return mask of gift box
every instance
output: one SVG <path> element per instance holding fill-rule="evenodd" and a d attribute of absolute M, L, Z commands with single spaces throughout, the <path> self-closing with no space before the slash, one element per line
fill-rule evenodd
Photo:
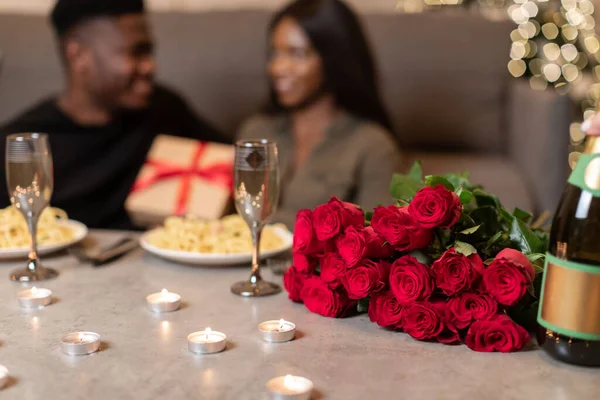
<path fill-rule="evenodd" d="M 182 216 L 191 215 L 208 220 L 221 218 L 231 207 L 233 176 L 234 146 L 218 144 L 171 136 L 159 135 L 153 143 L 145 163 L 138 176 L 125 205 L 126 210 L 135 224 L 144 227 L 161 224 L 166 217 L 174 215 Z"/>

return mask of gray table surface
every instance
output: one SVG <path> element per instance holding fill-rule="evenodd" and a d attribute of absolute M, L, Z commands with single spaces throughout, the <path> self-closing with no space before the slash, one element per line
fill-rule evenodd
<path fill-rule="evenodd" d="M 245 299 L 230 294 L 231 283 L 248 277 L 248 268 L 200 268 L 172 264 L 137 250 L 115 263 L 102 269 L 93 269 L 64 254 L 46 258 L 44 263 L 61 271 L 59 278 L 39 285 L 53 290 L 57 301 L 44 309 L 29 311 L 19 308 L 15 294 L 23 287 L 8 280 L 9 271 L 24 262 L 0 263 L 0 363 L 9 369 L 13 380 L 8 388 L 0 392 L 0 399 L 32 400 L 37 399 L 266 399 L 265 384 L 272 377 L 289 374 L 301 375 L 312 379 L 317 390 L 316 399 L 518 399 L 573 400 L 598 399 L 600 395 L 600 370 L 579 368 L 557 363 L 537 349 L 509 355 L 475 353 L 464 347 L 418 342 L 403 334 L 386 331 L 369 322 L 365 315 L 343 320 L 328 319 L 309 313 L 303 306 L 290 302 L 285 294 L 259 299 Z M 81 330 L 94 331 L 101 335 L 105 349 L 91 356 L 69 357 L 61 353 L 58 341 L 63 334 Z M 195 356 L 187 350 L 186 335 L 207 327 L 227 333 L 230 341 L 228 349 L 219 355 Z M 299 331 L 298 339 L 284 344 L 267 344 L 261 341 L 256 328 L 259 322 L 280 317 L 295 322 Z M 164 288 L 181 294 L 184 306 L 175 313 L 154 315 L 145 308 L 145 296 Z M 88 240 L 100 244 L 117 238 L 119 234 L 95 231 Z M 280 282 L 280 278 L 265 270 L 265 276 Z"/>

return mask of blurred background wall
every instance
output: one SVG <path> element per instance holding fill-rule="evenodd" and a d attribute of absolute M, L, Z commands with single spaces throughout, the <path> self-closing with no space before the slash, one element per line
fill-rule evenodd
<path fill-rule="evenodd" d="M 242 8 L 275 8 L 287 2 L 287 0 L 148 0 L 147 3 L 154 11 L 198 11 L 222 9 Z M 55 0 L 0 0 L 0 12 L 15 11 L 34 13 L 43 13 L 48 11 Z M 398 0 L 349 0 L 354 6 L 361 10 L 368 11 L 394 11 Z"/>

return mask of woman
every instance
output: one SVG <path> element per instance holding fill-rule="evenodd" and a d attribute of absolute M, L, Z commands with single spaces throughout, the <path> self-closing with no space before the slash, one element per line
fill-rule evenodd
<path fill-rule="evenodd" d="M 338 0 L 296 0 L 276 14 L 269 28 L 270 53 L 267 70 L 270 82 L 270 101 L 263 113 L 244 123 L 238 135 L 240 139 L 265 138 L 277 142 L 279 147 L 282 187 L 280 208 L 274 219 L 292 228 L 297 211 L 304 208 L 313 208 L 335 196 L 343 200 L 356 203 L 367 209 L 390 202 L 388 188 L 392 174 L 397 168 L 400 156 L 397 144 L 391 132 L 391 124 L 382 104 L 376 83 L 376 72 L 371 53 L 357 17 L 346 4 Z"/>

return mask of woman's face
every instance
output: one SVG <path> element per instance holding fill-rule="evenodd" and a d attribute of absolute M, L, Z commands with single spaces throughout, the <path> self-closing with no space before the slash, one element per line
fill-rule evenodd
<path fill-rule="evenodd" d="M 281 105 L 287 108 L 292 108 L 300 106 L 320 94 L 324 86 L 324 73 L 321 57 L 313 47 L 308 37 L 300 26 L 294 19 L 288 17 L 281 20 L 274 29 L 271 36 L 271 51 L 268 66 L 268 72 L 275 92 Z"/>

